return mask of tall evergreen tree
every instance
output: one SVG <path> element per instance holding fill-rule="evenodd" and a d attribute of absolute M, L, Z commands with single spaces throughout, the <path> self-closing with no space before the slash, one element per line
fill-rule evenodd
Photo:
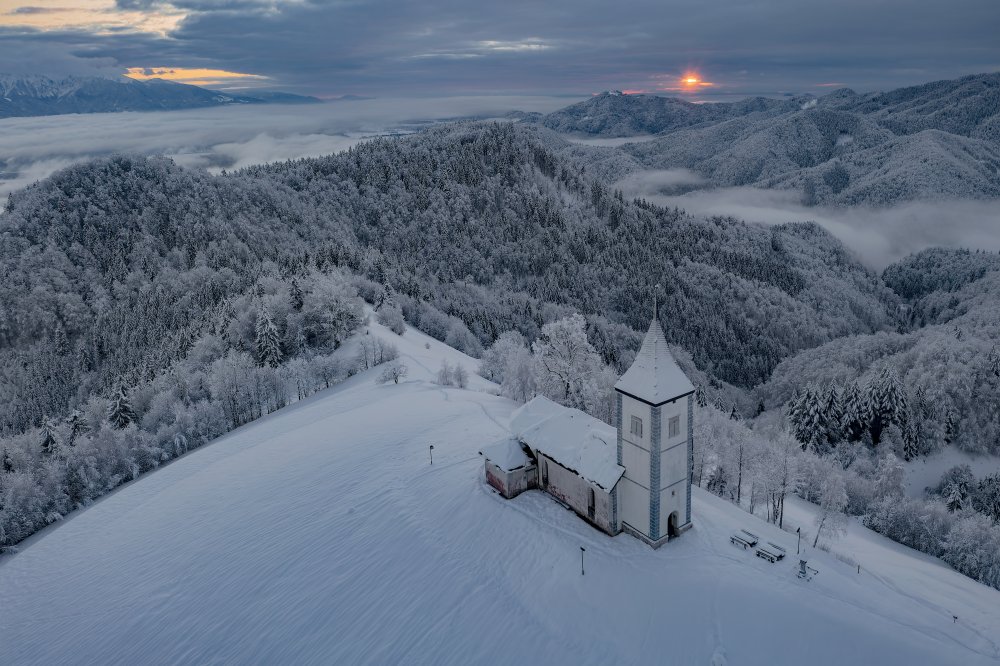
<path fill-rule="evenodd" d="M 68 355 L 70 350 L 69 343 L 64 329 L 61 323 L 57 322 L 54 334 L 53 344 L 57 355 L 61 357 L 64 357 Z"/>
<path fill-rule="evenodd" d="M 850 442 L 859 441 L 868 429 L 871 409 L 869 402 L 856 381 L 851 381 L 841 390 L 841 425 L 845 435 Z"/>
<path fill-rule="evenodd" d="M 708 406 L 708 401 L 704 389 L 699 385 L 696 389 L 695 396 L 696 402 L 699 407 L 703 408 Z"/>
<path fill-rule="evenodd" d="M 996 345 L 993 345 L 987 359 L 987 365 L 989 370 L 995 377 L 1000 378 L 1000 352 L 998 352 Z"/>
<path fill-rule="evenodd" d="M 58 441 L 55 427 L 49 418 L 43 418 L 39 435 L 39 447 L 43 454 L 47 456 L 52 456 L 59 450 Z"/>
<path fill-rule="evenodd" d="M 869 431 L 873 446 L 879 446 L 884 430 L 891 425 L 896 425 L 901 428 L 905 425 L 906 407 L 905 396 L 898 375 L 890 368 L 886 366 L 869 381 L 868 391 L 871 408 L 871 420 L 869 426 Z"/>
<path fill-rule="evenodd" d="M 944 442 L 948 445 L 955 443 L 957 441 L 959 429 L 958 424 L 958 418 L 956 413 L 951 407 L 946 411 L 945 424 Z"/>
<path fill-rule="evenodd" d="M 131 405 L 127 391 L 124 384 L 120 384 L 111 401 L 108 413 L 108 421 L 114 428 L 123 429 L 135 421 L 135 415 Z"/>
<path fill-rule="evenodd" d="M 74 446 L 78 437 L 90 431 L 90 427 L 85 417 L 79 410 L 75 409 L 66 420 L 69 427 L 68 443 L 70 447 Z"/>
<path fill-rule="evenodd" d="M 280 337 L 277 329 L 266 306 L 261 306 L 257 317 L 255 346 L 258 364 L 262 367 L 278 367 L 282 359 L 282 353 L 280 343 Z"/>
<path fill-rule="evenodd" d="M 6 448 L 3 450 L 2 461 L 2 468 L 4 472 L 9 473 L 13 472 L 15 468 L 13 461 L 10 455 L 8 450 Z"/>
<path fill-rule="evenodd" d="M 290 286 L 290 304 L 293 310 L 297 312 L 302 310 L 304 303 L 304 294 L 296 278 L 292 278 Z"/>
<path fill-rule="evenodd" d="M 842 424 L 844 415 L 840 397 L 841 392 L 835 384 L 831 384 L 827 389 L 824 398 L 824 415 L 827 431 L 825 435 L 826 443 L 833 446 L 843 439 L 843 429 Z"/>

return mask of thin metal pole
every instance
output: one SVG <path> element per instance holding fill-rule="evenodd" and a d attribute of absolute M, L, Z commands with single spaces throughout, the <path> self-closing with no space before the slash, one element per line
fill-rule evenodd
<path fill-rule="evenodd" d="M 585 575 L 584 566 L 584 556 L 585 548 L 581 546 L 580 548 L 581 552 L 581 576 Z"/>
<path fill-rule="evenodd" d="M 430 464 L 433 465 L 433 454 L 434 446 L 430 444 L 429 448 L 430 458 Z"/>

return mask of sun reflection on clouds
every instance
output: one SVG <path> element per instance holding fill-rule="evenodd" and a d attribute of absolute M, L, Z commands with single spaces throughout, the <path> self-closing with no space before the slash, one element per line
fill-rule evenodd
<path fill-rule="evenodd" d="M 200 86 L 213 85 L 223 85 L 237 82 L 258 81 L 265 81 L 268 77 L 254 74 L 234 72 L 217 69 L 170 67 L 131 67 L 126 70 L 125 76 L 140 81 L 155 79 L 159 79 Z"/>
<path fill-rule="evenodd" d="M 0 27 L 17 28 L 45 31 L 79 30 L 102 34 L 126 32 L 142 32 L 166 35 L 175 28 L 188 13 L 168 3 L 155 3 L 144 9 L 120 9 L 113 0 L 0 0 Z"/>

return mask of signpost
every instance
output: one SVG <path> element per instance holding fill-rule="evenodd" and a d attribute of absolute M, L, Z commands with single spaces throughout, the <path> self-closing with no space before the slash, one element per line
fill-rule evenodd
<path fill-rule="evenodd" d="M 580 548 L 581 552 L 581 576 L 585 575 L 584 566 L 584 556 L 585 548 L 581 546 Z"/>
<path fill-rule="evenodd" d="M 433 455 L 434 445 L 430 445 L 429 447 L 430 459 L 430 464 L 433 465 Z"/>

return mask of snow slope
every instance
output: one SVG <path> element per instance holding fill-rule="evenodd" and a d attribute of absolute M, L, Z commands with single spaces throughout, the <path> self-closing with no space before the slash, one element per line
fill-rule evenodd
<path fill-rule="evenodd" d="M 479 448 L 503 435 L 514 404 L 489 393 L 491 384 L 473 377 L 469 390 L 442 388 L 430 382 L 444 356 L 473 370 L 474 361 L 410 329 L 401 339 L 373 324 L 371 334 L 394 338 L 411 373 L 401 385 L 375 385 L 376 369 L 249 425 L 151 474 L 31 539 L 19 553 L 0 561 L 0 662 L 7 664 L 207 663 L 608 664 L 995 664 L 1000 657 L 1000 593 L 967 580 L 936 561 L 868 535 L 863 573 L 823 552 L 809 557 L 820 573 L 810 583 L 795 578 L 795 560 L 772 565 L 728 544 L 728 532 L 742 526 L 795 552 L 794 538 L 697 489 L 694 495 L 694 529 L 657 551 L 624 534 L 610 539 L 537 490 L 506 502 L 484 484 Z M 586 575 L 580 573 L 580 546 L 586 547 Z"/>

